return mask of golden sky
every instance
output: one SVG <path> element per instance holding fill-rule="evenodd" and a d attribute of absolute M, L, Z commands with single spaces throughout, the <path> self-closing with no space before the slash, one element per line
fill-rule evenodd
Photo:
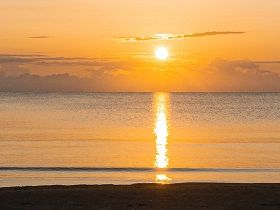
<path fill-rule="evenodd" d="M 280 91 L 280 56 L 279 52 L 280 46 L 279 38 L 280 34 L 280 1 L 272 0 L 226 0 L 125 0 L 119 1 L 107 0 L 0 0 L 0 90 L 23 90 L 108 91 Z M 169 59 L 162 61 L 156 59 L 153 52 L 160 46 L 166 47 L 169 51 Z M 159 38 L 157 34 L 167 34 Z"/>

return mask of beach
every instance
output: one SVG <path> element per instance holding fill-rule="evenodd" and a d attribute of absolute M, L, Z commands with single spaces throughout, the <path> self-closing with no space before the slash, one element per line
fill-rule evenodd
<path fill-rule="evenodd" d="M 255 209 L 280 209 L 280 184 L 233 184 L 197 183 L 188 183 L 184 184 L 172 184 L 168 185 L 158 184 L 144 184 L 122 185 L 91 185 L 63 186 L 51 186 L 0 188 L 0 210 L 12 210 L 16 209 L 29 210 L 60 210 L 65 209 L 69 210 L 80 209 L 216 209 Z"/>

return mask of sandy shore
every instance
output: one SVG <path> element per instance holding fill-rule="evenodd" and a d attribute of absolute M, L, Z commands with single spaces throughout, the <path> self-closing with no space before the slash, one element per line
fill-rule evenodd
<path fill-rule="evenodd" d="M 208 184 L 190 183 L 188 184 L 158 185 L 156 184 L 139 184 L 124 186 L 105 185 L 83 186 L 51 186 L 29 187 L 5 188 L 0 188 L 0 209 L 3 210 L 55 210 L 90 209 L 216 209 L 280 209 L 280 184 Z"/>

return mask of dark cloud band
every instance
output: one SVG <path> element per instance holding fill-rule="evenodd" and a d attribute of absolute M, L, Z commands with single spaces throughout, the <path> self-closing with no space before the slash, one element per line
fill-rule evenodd
<path fill-rule="evenodd" d="M 173 34 L 155 34 L 155 35 L 139 37 L 135 36 L 119 37 L 115 37 L 115 38 L 125 42 L 140 42 L 152 40 L 173 40 L 180 39 L 193 38 L 209 36 L 224 35 L 243 34 L 246 32 L 225 31 L 223 32 L 214 31 L 212 32 L 193 33 L 187 34 L 181 34 L 177 35 Z"/>

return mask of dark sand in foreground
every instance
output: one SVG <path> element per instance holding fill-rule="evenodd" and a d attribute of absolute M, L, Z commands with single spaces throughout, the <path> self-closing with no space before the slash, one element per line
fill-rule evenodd
<path fill-rule="evenodd" d="M 188 184 L 158 185 L 156 184 L 140 184 L 121 186 L 108 185 L 82 186 L 52 186 L 30 187 L 4 188 L 0 189 L 0 210 L 7 210 L 13 209 L 20 210 L 54 210 L 91 209 L 216 209 L 280 209 L 280 184 L 202 184 L 190 183 Z"/>

